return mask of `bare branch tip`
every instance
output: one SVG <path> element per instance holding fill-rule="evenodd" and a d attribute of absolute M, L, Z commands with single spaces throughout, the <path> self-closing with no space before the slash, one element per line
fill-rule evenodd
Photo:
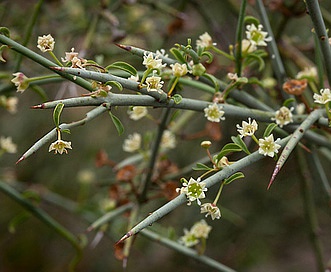
<path fill-rule="evenodd" d="M 133 47 L 124 45 L 117 43 L 115 43 L 115 45 L 122 49 L 129 51 L 133 50 L 132 49 L 132 48 Z"/>
<path fill-rule="evenodd" d="M 22 155 L 18 161 L 17 160 L 15 164 L 17 165 L 19 163 L 25 159 L 25 158 L 24 154 L 23 157 Z"/>
<path fill-rule="evenodd" d="M 117 245 L 123 242 L 127 239 L 133 235 L 131 234 L 133 233 L 129 232 L 125 234 L 120 240 L 115 243 L 115 245 Z"/>
<path fill-rule="evenodd" d="M 38 104 L 40 105 L 36 105 L 29 107 L 32 109 L 43 109 L 44 108 L 44 104 Z"/>

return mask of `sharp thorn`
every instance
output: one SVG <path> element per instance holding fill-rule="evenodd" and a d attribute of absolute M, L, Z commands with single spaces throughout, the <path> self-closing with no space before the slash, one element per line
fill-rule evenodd
<path fill-rule="evenodd" d="M 20 159 L 15 163 L 16 165 L 25 159 L 25 158 L 24 154 L 21 158 L 20 156 Z"/>
<path fill-rule="evenodd" d="M 128 238 L 132 236 L 132 234 L 133 233 L 129 232 L 125 234 L 120 240 L 115 243 L 115 245 L 117 245 L 121 243 Z"/>
<path fill-rule="evenodd" d="M 115 43 L 115 45 L 122 49 L 127 50 L 125 51 L 130 51 L 133 49 L 131 48 L 133 47 L 124 45 L 117 43 Z"/>

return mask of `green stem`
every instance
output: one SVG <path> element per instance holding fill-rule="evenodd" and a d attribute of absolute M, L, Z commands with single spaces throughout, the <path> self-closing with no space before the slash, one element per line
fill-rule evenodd
<path fill-rule="evenodd" d="M 242 38 L 244 25 L 244 21 L 246 8 L 247 0 L 242 0 L 241 3 L 241 5 L 239 15 L 236 32 L 236 39 L 235 54 L 236 68 L 236 72 L 239 77 L 241 76 L 242 70 Z"/>
<path fill-rule="evenodd" d="M 323 55 L 324 63 L 326 70 L 327 77 L 329 82 L 329 86 L 331 83 L 331 51 L 330 44 L 329 44 L 327 31 L 324 23 L 321 11 L 319 5 L 318 0 L 306 0 L 305 2 L 310 16 L 313 23 L 315 32 L 318 38 L 321 49 Z"/>
<path fill-rule="evenodd" d="M 44 1 L 45 0 L 39 0 L 39 1 L 34 7 L 34 11 L 31 17 L 29 15 L 29 20 L 27 25 L 27 29 L 24 37 L 22 45 L 25 46 L 27 45 L 31 37 L 32 32 L 35 24 L 37 20 L 39 14 L 41 10 L 42 5 Z M 19 54 L 16 62 L 15 69 L 13 70 L 17 71 L 21 68 L 20 67 L 22 60 L 22 56 L 23 55 Z"/>
<path fill-rule="evenodd" d="M 169 239 L 165 238 L 158 234 L 149 230 L 145 229 L 141 231 L 142 235 L 169 248 L 170 248 L 181 254 L 185 255 L 198 261 L 202 263 L 207 265 L 209 269 L 208 271 L 212 268 L 218 271 L 227 272 L 234 272 L 236 271 L 204 255 L 200 255 L 194 250 L 190 248 L 184 246 L 176 242 Z"/>
<path fill-rule="evenodd" d="M 39 208 L 35 206 L 29 201 L 23 197 L 22 197 L 20 193 L 6 183 L 0 181 L 0 190 L 5 194 L 14 200 L 41 221 L 56 232 L 70 243 L 74 247 L 76 251 L 76 255 L 72 262 L 70 266 L 72 270 L 81 258 L 82 254 L 82 246 L 76 236 L 75 236 L 50 216 L 46 212 Z"/>
<path fill-rule="evenodd" d="M 63 66 L 63 65 L 58 59 L 52 51 L 48 51 L 48 52 L 50 55 L 55 61 L 59 66 Z"/>
<path fill-rule="evenodd" d="M 13 50 L 21 54 L 38 63 L 46 68 L 52 70 L 50 71 L 55 72 L 65 78 L 73 82 L 90 91 L 94 91 L 94 90 L 91 84 L 87 81 L 81 78 L 77 77 L 75 77 L 67 73 L 65 73 L 59 70 L 57 70 L 51 69 L 56 66 L 56 64 L 44 57 L 36 53 L 22 45 L 9 38 L 4 35 L 0 35 L 0 42 L 7 45 Z"/>
<path fill-rule="evenodd" d="M 176 77 L 168 93 L 168 97 L 170 97 L 178 82 L 180 77 Z"/>
<path fill-rule="evenodd" d="M 219 54 L 223 56 L 232 61 L 236 61 L 235 60 L 234 56 L 231 55 L 227 53 L 222 50 L 218 49 L 217 47 L 213 45 L 212 47 L 211 45 L 211 49 L 218 54 Z"/>
<path fill-rule="evenodd" d="M 297 157 L 301 172 L 302 177 L 299 178 L 301 187 L 301 192 L 307 225 L 312 246 L 316 261 L 317 271 L 322 272 L 324 271 L 322 244 L 318 236 L 318 228 L 319 230 L 317 219 L 316 211 L 313 198 L 313 191 L 311 187 L 313 180 L 311 174 L 309 170 L 309 166 L 305 158 L 305 154 L 303 153 L 302 149 L 297 149 Z"/>
<path fill-rule="evenodd" d="M 215 204 L 216 206 L 219 199 L 224 186 L 224 182 L 222 182 L 218 191 L 217 196 L 216 196 L 214 201 L 213 202 L 214 206 Z"/>
<path fill-rule="evenodd" d="M 152 148 L 151 155 L 148 167 L 146 176 L 143 182 L 143 188 L 141 193 L 139 197 L 139 203 L 144 203 L 147 199 L 147 194 L 149 186 L 150 185 L 154 170 L 155 165 L 157 160 L 157 156 L 159 151 L 163 133 L 166 128 L 167 121 L 171 110 L 170 108 L 163 110 L 163 114 L 160 125 L 159 125 L 155 141 Z"/>

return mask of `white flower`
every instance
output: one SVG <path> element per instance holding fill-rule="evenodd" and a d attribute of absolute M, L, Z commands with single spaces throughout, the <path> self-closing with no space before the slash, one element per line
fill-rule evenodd
<path fill-rule="evenodd" d="M 156 50 L 156 55 L 160 57 L 164 57 L 167 58 L 168 57 L 168 53 L 167 55 L 165 49 L 159 49 L 161 50 Z"/>
<path fill-rule="evenodd" d="M 163 133 L 161 141 L 161 147 L 165 149 L 172 149 L 176 147 L 176 140 L 175 136 L 171 131 L 167 130 L 166 129 Z"/>
<path fill-rule="evenodd" d="M 216 159 L 215 162 L 216 166 L 213 166 L 218 168 L 220 169 L 224 169 L 223 168 L 230 165 L 231 164 L 226 156 L 224 156 L 219 160 Z"/>
<path fill-rule="evenodd" d="M 17 92 L 21 92 L 22 93 L 28 88 L 29 84 L 28 77 L 26 77 L 22 72 L 18 72 L 13 74 L 14 78 L 10 81 L 16 85 L 17 87 Z"/>
<path fill-rule="evenodd" d="M 155 91 L 161 93 L 163 93 L 162 89 L 163 85 L 163 83 L 165 82 L 161 81 L 161 77 L 157 76 L 154 76 L 154 73 L 153 76 L 147 78 L 146 81 L 147 87 L 147 91 Z"/>
<path fill-rule="evenodd" d="M 306 107 L 304 103 L 301 103 L 297 105 L 296 108 L 296 112 L 298 115 L 303 114 L 304 114 Z"/>
<path fill-rule="evenodd" d="M 258 128 L 258 124 L 257 124 L 256 120 L 251 121 L 251 118 L 248 118 L 248 124 L 246 121 L 242 121 L 242 127 L 241 127 L 237 124 L 236 126 L 241 138 L 245 137 L 246 136 L 252 136 Z"/>
<path fill-rule="evenodd" d="M 1 136 L 0 139 L 0 150 L 7 153 L 15 153 L 17 152 L 17 148 L 16 144 L 14 144 L 11 137 L 5 137 Z"/>
<path fill-rule="evenodd" d="M 200 144 L 200 146 L 206 149 L 210 148 L 211 144 L 212 145 L 211 141 L 202 141 Z"/>
<path fill-rule="evenodd" d="M 257 50 L 257 45 L 252 43 L 250 43 L 252 42 L 246 39 L 243 39 L 242 42 L 242 48 L 241 48 L 243 53 L 251 53 Z"/>
<path fill-rule="evenodd" d="M 128 139 L 125 140 L 123 146 L 123 150 L 127 152 L 134 152 L 140 149 L 141 143 L 141 135 L 137 133 L 135 133 L 133 134 L 128 136 Z"/>
<path fill-rule="evenodd" d="M 330 89 L 328 88 L 324 88 L 326 89 L 321 89 L 320 91 L 321 95 L 315 93 L 313 96 L 314 100 L 315 103 L 324 104 L 325 104 L 331 101 L 331 96 Z"/>
<path fill-rule="evenodd" d="M 201 205 L 201 213 L 206 213 L 205 217 L 207 217 L 209 215 L 211 216 L 212 220 L 217 219 L 219 219 L 221 217 L 221 213 L 220 210 L 215 204 L 211 203 L 205 203 Z"/>
<path fill-rule="evenodd" d="M 317 76 L 317 71 L 316 67 L 305 67 L 303 71 L 298 72 L 297 76 L 296 74 L 296 79 L 309 79 L 316 80 L 318 75 Z"/>
<path fill-rule="evenodd" d="M 196 44 L 198 47 L 202 47 L 207 48 L 217 44 L 213 43 L 211 36 L 206 32 L 204 34 L 200 35 L 198 41 L 197 39 Z"/>
<path fill-rule="evenodd" d="M 149 53 L 145 52 L 143 58 L 143 66 L 144 64 L 147 69 L 160 69 L 166 66 L 166 64 L 162 64 L 162 59 L 159 59 L 159 56 L 157 55 L 154 57 L 153 53 Z"/>
<path fill-rule="evenodd" d="M 267 37 L 268 33 L 264 31 L 262 31 L 263 27 L 260 23 L 257 28 L 254 24 L 253 24 L 245 26 L 247 30 L 246 32 L 247 38 L 250 42 L 252 45 L 263 46 L 267 46 L 267 42 L 271 41 L 272 39 L 271 37 Z"/>
<path fill-rule="evenodd" d="M 52 143 L 49 148 L 49 152 L 53 150 L 55 150 L 55 155 L 56 153 L 63 154 L 64 151 L 67 155 L 67 151 L 66 148 L 71 149 L 72 149 L 71 144 L 71 142 L 67 142 L 60 139 L 58 139 L 58 140 Z"/>
<path fill-rule="evenodd" d="M 270 135 L 264 139 L 259 139 L 259 153 L 265 155 L 263 156 L 267 156 L 274 157 L 275 153 L 278 153 L 278 148 L 279 150 L 281 146 L 278 144 L 276 143 L 280 140 L 279 138 L 275 141 L 272 133 L 271 135 Z"/>
<path fill-rule="evenodd" d="M 79 58 L 75 56 L 75 58 L 74 56 L 71 60 L 71 68 L 76 68 L 85 69 L 84 66 L 85 63 L 86 65 L 87 60 L 83 58 Z"/>
<path fill-rule="evenodd" d="M 199 239 L 192 233 L 186 229 L 184 229 L 184 236 L 180 237 L 179 242 L 187 247 L 191 247 L 198 244 L 199 243 Z"/>
<path fill-rule="evenodd" d="M 187 74 L 188 71 L 187 66 L 188 65 L 184 64 L 175 63 L 170 65 L 172 69 L 173 75 L 176 77 L 181 77 Z"/>
<path fill-rule="evenodd" d="M 39 36 L 38 39 L 38 44 L 37 46 L 42 52 L 53 51 L 55 42 L 53 37 L 49 34 L 47 35 Z"/>
<path fill-rule="evenodd" d="M 138 120 L 144 117 L 148 114 L 148 111 L 146 107 L 142 106 L 136 106 L 132 107 L 128 112 L 129 116 L 130 119 L 134 120 Z"/>
<path fill-rule="evenodd" d="M 219 107 L 215 102 L 204 109 L 205 115 L 209 121 L 214 122 L 220 122 L 220 120 L 225 120 L 225 116 L 224 118 L 223 116 L 225 112 L 223 111 L 221 106 Z"/>
<path fill-rule="evenodd" d="M 211 231 L 212 227 L 208 225 L 204 219 L 203 219 L 198 222 L 194 224 L 190 230 L 190 234 L 191 232 L 195 237 L 200 238 L 208 238 L 209 232 Z"/>
<path fill-rule="evenodd" d="M 205 197 L 205 193 L 203 193 L 209 189 L 205 188 L 206 184 L 204 182 L 200 182 L 200 178 L 199 178 L 196 180 L 192 178 L 191 177 L 188 183 L 187 181 L 183 182 L 183 186 L 181 188 L 177 188 L 176 191 L 179 192 L 181 193 L 179 194 L 186 194 L 187 198 L 189 199 L 188 204 L 189 205 L 191 205 L 191 201 L 192 202 L 196 200 L 199 206 L 200 205 L 201 205 L 200 199 L 206 198 Z"/>
<path fill-rule="evenodd" d="M 0 98 L 0 106 L 4 107 L 9 113 L 14 114 L 17 112 L 18 97 L 7 97 L 3 95 L 1 95 Z"/>
<path fill-rule="evenodd" d="M 74 47 L 73 49 L 72 47 L 71 52 L 65 52 L 65 56 L 66 54 L 65 58 L 61 58 L 62 62 L 68 62 L 72 61 L 75 57 L 77 58 L 79 53 L 78 52 L 74 52 Z"/>
<path fill-rule="evenodd" d="M 139 74 L 138 74 L 135 76 L 132 75 L 127 79 L 135 82 L 137 82 L 139 81 Z"/>
<path fill-rule="evenodd" d="M 278 126 L 279 125 L 282 129 L 283 126 L 293 122 L 293 118 L 292 112 L 294 109 L 293 107 L 290 109 L 284 106 L 277 111 L 276 110 L 275 117 L 270 119 L 277 121 L 276 122 Z"/>
<path fill-rule="evenodd" d="M 238 80 L 238 76 L 237 73 L 228 73 L 227 76 L 230 80 L 237 81 Z"/>

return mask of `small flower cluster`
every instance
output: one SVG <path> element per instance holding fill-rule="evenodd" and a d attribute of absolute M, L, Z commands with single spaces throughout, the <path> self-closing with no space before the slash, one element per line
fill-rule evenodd
<path fill-rule="evenodd" d="M 207 224 L 205 220 L 199 220 L 201 221 L 195 223 L 191 228 L 190 230 L 184 229 L 184 234 L 181 238 L 180 236 L 179 242 L 187 247 L 191 247 L 196 245 L 200 243 L 200 241 L 204 239 L 204 240 L 207 239 L 212 228 L 212 227 Z"/>
<path fill-rule="evenodd" d="M 196 200 L 198 205 L 202 205 L 201 204 L 200 198 L 201 199 L 205 198 L 205 193 L 208 189 L 205 187 L 206 185 L 204 181 L 203 183 L 199 177 L 196 181 L 195 179 L 191 177 L 189 181 L 183 178 L 182 181 L 182 186 L 181 188 L 177 188 L 176 191 L 187 196 L 188 200 L 188 205 L 191 205 L 192 202 Z"/>
<path fill-rule="evenodd" d="M 14 114 L 17 112 L 17 111 L 18 98 L 13 96 L 7 97 L 5 95 L 1 95 L 0 98 L 0 106 L 6 109 L 9 113 Z"/>
<path fill-rule="evenodd" d="M 40 36 L 39 35 L 37 44 L 38 43 L 37 47 L 43 52 L 52 52 L 54 48 L 55 42 L 54 38 L 49 34 L 47 35 Z"/>
<path fill-rule="evenodd" d="M 84 66 L 86 64 L 87 60 L 83 58 L 78 57 L 79 53 L 74 51 L 76 49 L 72 48 L 71 51 L 72 52 L 65 52 L 65 58 L 61 58 L 61 61 L 65 63 L 71 64 L 70 68 L 76 68 L 85 69 Z"/>
<path fill-rule="evenodd" d="M 14 78 L 10 81 L 13 83 L 14 83 L 17 88 L 17 92 L 21 92 L 22 93 L 27 89 L 29 85 L 29 81 L 28 77 L 26 77 L 22 72 L 18 72 L 13 74 Z"/>
<path fill-rule="evenodd" d="M 225 118 L 223 115 L 226 113 L 222 110 L 222 106 L 218 106 L 218 104 L 216 103 L 214 103 L 209 105 L 204 109 L 205 117 L 211 122 L 220 122 L 221 120 L 225 120 Z"/>
<path fill-rule="evenodd" d="M 264 31 L 262 31 L 263 27 L 260 23 L 257 27 L 255 24 L 251 24 L 246 26 L 246 38 L 248 39 L 243 39 L 242 42 L 242 51 L 246 53 L 250 53 L 254 52 L 257 48 L 257 46 L 267 46 L 267 42 L 269 42 L 273 39 L 269 36 L 268 38 L 268 33 Z"/>
<path fill-rule="evenodd" d="M 17 145 L 13 143 L 13 142 L 11 137 L 5 137 L 1 136 L 0 139 L 0 154 L 6 153 L 10 153 L 12 154 L 17 152 Z"/>
<path fill-rule="evenodd" d="M 61 138 L 61 131 L 58 127 L 57 130 L 58 139 L 50 145 L 49 150 L 50 153 L 53 149 L 55 154 L 60 153 L 58 154 L 68 153 L 67 149 L 72 149 L 71 144 L 71 142 L 63 141 Z"/>
<path fill-rule="evenodd" d="M 130 135 L 129 135 L 127 139 L 125 139 L 123 146 L 123 150 L 127 152 L 133 153 L 140 150 L 141 148 L 142 142 L 142 138 L 140 134 L 138 133 L 134 133 Z M 165 130 L 162 136 L 160 145 L 162 150 L 172 149 L 176 147 L 176 138 L 174 134 L 170 131 L 169 130 Z"/>
<path fill-rule="evenodd" d="M 277 153 L 281 146 L 277 143 L 280 139 L 274 140 L 274 136 L 272 134 L 262 139 L 257 140 L 254 134 L 257 131 L 258 127 L 256 120 L 251 121 L 251 118 L 248 118 L 248 122 L 244 121 L 242 122 L 242 126 L 241 126 L 237 124 L 237 131 L 239 132 L 239 136 L 242 138 L 248 136 L 250 136 L 258 143 L 259 147 L 259 153 L 265 156 L 267 156 L 274 157 L 276 153 Z M 288 114 L 292 112 L 284 109 L 283 109 L 282 111 L 286 112 L 287 116 L 291 116 L 286 118 L 284 116 L 279 113 L 281 111 L 276 112 L 276 122 L 282 126 L 290 122 L 292 120 L 288 120 L 293 116 Z"/>
<path fill-rule="evenodd" d="M 282 106 L 277 112 L 276 110 L 275 117 L 271 119 L 274 120 L 275 120 L 277 124 L 278 125 L 282 128 L 283 126 L 293 122 L 293 117 L 292 112 L 294 109 L 293 107 L 291 108 L 290 109 L 284 106 Z"/>
<path fill-rule="evenodd" d="M 316 92 L 313 96 L 314 100 L 315 103 L 322 104 L 326 104 L 331 101 L 331 93 L 329 88 L 325 88 L 320 90 L 320 94 L 316 94 Z"/>

